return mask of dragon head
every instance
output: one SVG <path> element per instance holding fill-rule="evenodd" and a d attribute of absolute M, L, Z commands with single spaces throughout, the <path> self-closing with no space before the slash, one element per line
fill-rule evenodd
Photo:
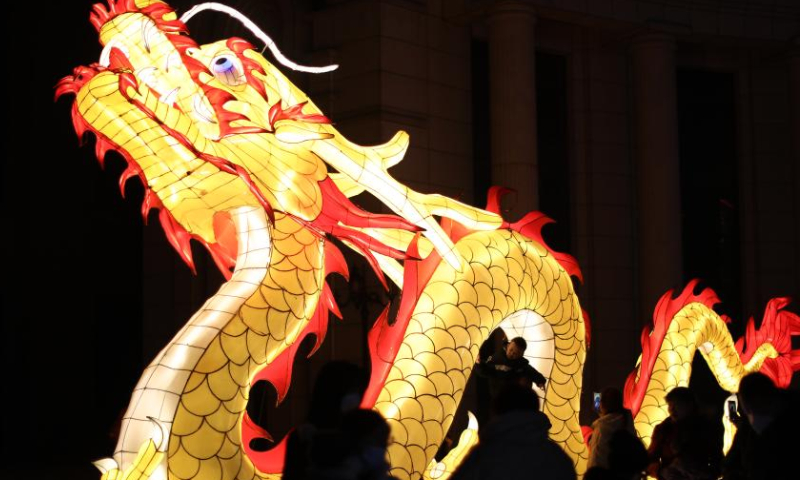
<path fill-rule="evenodd" d="M 66 93 L 76 94 L 71 117 L 80 138 L 88 131 L 97 135 L 96 152 L 100 163 L 108 150 L 117 150 L 129 163 L 119 181 L 124 194 L 125 181 L 138 176 L 145 186 L 144 215 L 157 206 L 168 238 L 191 267 L 190 238 L 207 245 L 219 266 L 229 268 L 235 257 L 235 242 L 226 241 L 226 211 L 240 206 L 261 205 L 272 216 L 273 208 L 307 222 L 317 217 L 321 209 L 320 181 L 327 176 L 326 166 L 319 158 L 293 146 L 309 139 L 332 137 L 330 133 L 313 128 L 329 122 L 311 102 L 245 40 L 234 38 L 200 46 L 190 37 L 184 24 L 167 4 L 150 0 L 110 0 L 107 7 L 96 3 L 90 20 L 97 30 L 103 49 L 98 62 L 75 68 L 72 75 L 63 78 L 56 87 L 56 98 Z"/>
<path fill-rule="evenodd" d="M 108 149 L 118 151 L 129 163 L 120 180 L 122 190 L 128 178 L 139 177 L 145 187 L 144 216 L 155 206 L 171 244 L 193 269 L 189 240 L 194 239 L 206 246 L 226 277 L 235 263 L 236 245 L 228 212 L 241 206 L 262 206 L 274 221 L 275 211 L 290 217 L 320 233 L 335 235 L 367 256 L 378 271 L 378 262 L 371 252 L 381 253 L 381 268 L 386 269 L 387 257 L 403 258 L 414 231 L 422 230 L 426 240 L 454 267 L 461 265 L 450 239 L 434 218 L 434 214 L 451 218 L 474 230 L 491 230 L 501 226 L 500 216 L 441 196 L 420 194 L 393 179 L 386 170 L 402 159 L 408 146 L 408 134 L 401 132 L 383 146 L 363 147 L 345 140 L 306 95 L 242 38 L 232 38 L 200 46 L 189 36 L 185 21 L 199 11 L 210 8 L 234 15 L 234 10 L 219 4 L 200 4 L 179 17 L 171 7 L 156 0 L 108 0 L 108 6 L 96 4 L 90 17 L 103 47 L 98 63 L 78 67 L 56 85 L 56 98 L 69 92 L 75 95 L 71 118 L 79 137 L 90 131 L 97 136 L 96 153 L 101 163 Z M 347 198 L 367 190 L 400 216 L 370 214 L 355 207 Z M 320 73 L 337 67 L 301 67 L 285 58 L 270 39 L 247 19 L 241 19 L 270 49 L 279 62 L 294 69 Z M 382 234 L 387 228 L 400 234 Z M 329 175 L 327 165 L 338 171 Z"/>

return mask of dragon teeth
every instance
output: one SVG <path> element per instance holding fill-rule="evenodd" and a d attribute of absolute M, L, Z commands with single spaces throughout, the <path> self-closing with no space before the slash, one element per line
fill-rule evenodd
<path fill-rule="evenodd" d="M 149 54 L 151 50 L 151 40 L 154 36 L 157 31 L 157 28 L 153 22 L 149 21 L 142 22 L 141 36 L 146 50 Z"/>
<path fill-rule="evenodd" d="M 130 58 L 129 51 L 127 47 L 121 42 L 116 38 L 112 38 L 104 47 L 101 52 L 100 57 L 98 62 L 101 66 L 105 67 L 109 67 L 110 63 L 110 53 L 113 48 L 118 48 L 126 57 Z"/>
<path fill-rule="evenodd" d="M 168 54 L 165 61 L 165 65 L 164 69 L 168 74 L 170 67 L 170 65 L 175 64 L 180 64 L 181 61 L 179 53 L 177 51 L 173 51 Z"/>
<path fill-rule="evenodd" d="M 203 120 L 210 123 L 216 123 L 216 120 L 214 118 L 214 113 L 203 103 L 202 99 L 199 95 L 195 95 L 193 101 L 193 109 L 195 114 L 196 114 Z"/>
<path fill-rule="evenodd" d="M 174 105 L 177 99 L 177 95 L 181 87 L 177 87 L 167 93 L 160 96 L 159 101 L 170 106 Z"/>
<path fill-rule="evenodd" d="M 151 87 L 156 83 L 155 72 L 157 67 L 150 66 L 140 69 L 134 73 L 140 79 L 146 84 Z"/>

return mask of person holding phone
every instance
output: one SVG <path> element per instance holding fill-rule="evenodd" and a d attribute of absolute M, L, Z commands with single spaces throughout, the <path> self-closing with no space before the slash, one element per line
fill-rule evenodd
<path fill-rule="evenodd" d="M 797 451 L 795 438 L 800 428 L 800 414 L 797 410 L 800 400 L 797 393 L 777 388 L 771 379 L 758 371 L 745 376 L 740 383 L 738 396 L 743 416 L 736 421 L 737 431 L 733 444 L 724 461 L 723 479 L 728 480 L 746 479 L 750 480 L 798 478 L 798 470 L 794 461 Z"/>
<path fill-rule="evenodd" d="M 623 407 L 623 395 L 619 389 L 608 387 L 601 392 L 599 402 L 599 418 L 592 423 L 593 432 L 589 444 L 590 450 L 588 464 L 588 468 L 597 467 L 610 469 L 611 440 L 617 432 L 624 431 L 635 437 L 636 435 L 633 424 L 633 419 L 630 411 Z"/>

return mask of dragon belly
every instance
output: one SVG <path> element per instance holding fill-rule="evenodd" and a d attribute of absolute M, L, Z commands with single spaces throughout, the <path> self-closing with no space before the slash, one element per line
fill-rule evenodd
<path fill-rule="evenodd" d="M 278 215 L 273 228 L 261 208 L 243 207 L 231 213 L 240 239 L 237 266 L 232 277 L 190 320 L 145 371 L 132 397 L 115 455 L 120 471 L 134 462 L 141 446 L 155 434 L 154 419 L 169 436 L 166 464 L 162 463 L 152 474 L 152 478 L 250 479 L 267 476 L 258 472 L 243 452 L 241 426 L 253 377 L 295 342 L 315 310 L 322 286 L 323 252 L 321 240 L 284 215 Z M 278 289 L 278 285 L 284 285 L 284 293 L 277 296 L 269 291 Z"/>
<path fill-rule="evenodd" d="M 146 368 L 132 394 L 131 401 L 122 423 L 121 431 L 114 457 L 122 469 L 133 462 L 141 445 L 154 434 L 153 418 L 165 426 L 167 432 L 172 431 L 177 409 L 191 374 L 197 368 L 201 358 L 222 329 L 233 319 L 239 305 L 254 294 L 266 273 L 271 248 L 268 221 L 260 209 L 243 207 L 231 213 L 240 237 L 249 239 L 241 247 L 239 262 L 241 267 L 235 271 L 231 280 L 223 285 L 188 322 Z"/>

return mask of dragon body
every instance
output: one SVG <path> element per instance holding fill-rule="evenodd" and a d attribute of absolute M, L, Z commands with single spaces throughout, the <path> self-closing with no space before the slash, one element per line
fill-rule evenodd
<path fill-rule="evenodd" d="M 145 186 L 143 215 L 156 208 L 168 240 L 192 269 L 190 240 L 205 245 L 227 280 L 147 367 L 131 397 L 114 455 L 96 463 L 106 480 L 134 478 L 224 480 L 279 477 L 283 460 L 282 444 L 264 453 L 250 449 L 250 440 L 268 435 L 245 414 L 250 387 L 259 380 L 271 381 L 282 400 L 289 387 L 293 358 L 302 340 L 311 333 L 322 343 L 330 314 L 340 315 L 324 277 L 335 272 L 347 276 L 347 267 L 331 236 L 364 256 L 385 286 L 387 277 L 404 290 L 396 317 L 390 321 L 386 309 L 368 335 L 373 375 L 361 406 L 378 410 L 390 423 L 394 440 L 388 451 L 393 476 L 404 479 L 446 477 L 477 439 L 474 425 L 441 463 L 432 460 L 452 422 L 481 344 L 498 326 L 529 341 L 528 358 L 548 379 L 542 407 L 552 423 L 551 435 L 572 457 L 579 475 L 585 470 L 587 453 L 578 419 L 583 367 L 590 332 L 570 278 L 581 274 L 573 258 L 550 250 L 541 238 L 541 228 L 549 219 L 534 211 L 512 225 L 498 215 L 501 189 L 492 189 L 486 209 L 475 208 L 439 195 L 417 193 L 392 178 L 387 170 L 403 158 L 410 139 L 402 131 L 384 145 L 365 147 L 347 141 L 308 98 L 245 40 L 234 38 L 202 46 L 192 40 L 185 25 L 167 4 L 150 0 L 111 0 L 107 6 L 96 4 L 90 18 L 104 47 L 98 63 L 79 67 L 58 83 L 56 95 L 75 94 L 71 117 L 79 137 L 93 132 L 100 162 L 108 150 L 118 151 L 129 164 L 119 181 L 124 193 L 125 181 L 137 176 Z M 724 388 L 734 390 L 742 373 L 764 365 L 787 351 L 785 344 L 765 347 L 737 365 L 728 352 L 737 350 L 720 319 L 702 302 L 685 302 L 657 325 L 665 334 L 647 336 L 643 359 L 626 392 L 637 414 L 637 428 L 645 438 L 664 415 L 663 396 L 671 385 L 686 384 L 695 347 L 709 357 Z M 348 198 L 365 191 L 380 199 L 394 214 L 374 214 L 358 208 Z M 665 376 L 673 382 L 650 385 Z"/>
<path fill-rule="evenodd" d="M 749 373 L 759 371 L 769 376 L 778 387 L 788 388 L 793 372 L 800 367 L 800 351 L 792 349 L 792 336 L 800 334 L 800 317 L 784 309 L 789 304 L 789 298 L 776 298 L 769 301 L 759 329 L 752 318 L 748 322 L 745 336 L 734 342 L 727 327 L 730 319 L 716 313 L 712 307 L 720 301 L 714 291 L 707 287 L 699 293 L 693 293 L 698 281 L 691 281 L 675 299 L 671 291 L 662 296 L 655 308 L 652 325 L 642 332 L 642 353 L 635 369 L 628 378 L 624 390 L 625 406 L 633 412 L 635 429 L 645 444 L 649 444 L 654 428 L 669 416 L 665 395 L 675 387 L 688 387 L 690 381 L 694 357 L 699 351 L 722 389 L 731 393 L 737 393 L 742 378 Z M 726 449 L 730 447 L 732 425 L 725 412 L 724 422 L 726 429 Z"/>

